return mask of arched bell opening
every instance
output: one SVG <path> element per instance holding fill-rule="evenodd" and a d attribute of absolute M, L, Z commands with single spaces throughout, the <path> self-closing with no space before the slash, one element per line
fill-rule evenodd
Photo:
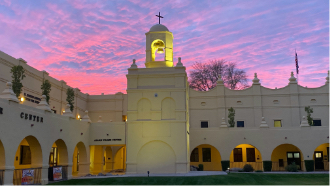
<path fill-rule="evenodd" d="M 314 161 L 315 170 L 318 171 L 324 171 L 324 170 L 328 171 L 329 169 L 329 143 L 325 143 L 323 144 L 318 146 L 314 151 L 313 159 Z"/>
<path fill-rule="evenodd" d="M 260 152 L 255 146 L 248 144 L 240 144 L 233 149 L 230 156 L 230 168 L 242 168 L 245 166 L 243 165 L 250 164 L 253 168 L 255 170 L 263 170 L 263 166 L 262 157 Z"/>
<path fill-rule="evenodd" d="M 152 61 L 165 61 L 165 44 L 162 40 L 158 39 L 157 39 L 152 42 L 151 47 Z"/>
<path fill-rule="evenodd" d="M 13 175 L 13 184 L 15 185 L 36 184 L 41 184 L 42 164 L 42 150 L 39 141 L 33 136 L 27 136 L 22 140 L 17 149 L 16 154 L 14 158 L 14 165 L 15 169 Z"/>
<path fill-rule="evenodd" d="M 272 171 L 285 171 L 285 167 L 288 165 L 295 163 L 298 167 L 298 170 L 304 170 L 304 162 L 303 155 L 300 149 L 294 145 L 290 144 L 281 144 L 274 149 L 271 156 L 272 166 Z"/>

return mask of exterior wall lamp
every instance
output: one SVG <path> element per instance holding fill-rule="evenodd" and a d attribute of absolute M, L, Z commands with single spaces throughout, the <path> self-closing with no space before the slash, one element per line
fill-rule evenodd
<path fill-rule="evenodd" d="M 33 125 L 35 124 L 31 124 L 31 127 L 35 126 Z"/>
<path fill-rule="evenodd" d="M 80 134 L 83 135 L 83 133 Z"/>

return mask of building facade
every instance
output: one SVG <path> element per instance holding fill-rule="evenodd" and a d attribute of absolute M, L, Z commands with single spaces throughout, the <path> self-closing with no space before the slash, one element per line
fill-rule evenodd
<path fill-rule="evenodd" d="M 64 80 L 59 81 L 53 78 L 45 71 L 39 71 L 28 65 L 24 59 L 16 59 L 0 51 L 0 116 L 0 184 L 48 183 L 48 180 L 69 179 L 73 176 L 83 176 L 87 174 L 111 173 L 116 174 L 155 173 L 189 173 L 191 164 L 198 167 L 201 163 L 206 171 L 220 171 L 227 168 L 241 168 L 246 164 L 251 164 L 255 170 L 263 170 L 264 162 L 271 162 L 273 171 L 285 170 L 285 166 L 295 162 L 300 170 L 306 171 L 305 160 L 314 160 L 314 170 L 329 170 L 329 74 L 325 79 L 325 84 L 317 88 L 309 88 L 298 85 L 295 76 L 288 74 L 288 85 L 278 89 L 270 89 L 262 86 L 256 73 L 251 87 L 243 90 L 231 90 L 225 87 L 220 77 L 215 88 L 209 91 L 196 91 L 189 88 L 186 70 L 179 57 L 177 65 L 173 63 L 173 35 L 164 25 L 156 24 L 146 34 L 146 55 L 145 68 L 138 67 L 134 59 L 127 72 L 127 95 L 120 92 L 113 95 L 91 95 L 82 93 L 78 88 L 74 88 L 74 108 L 71 112 L 66 103 L 66 92 L 69 87 Z M 21 65 L 25 70 L 26 78 L 22 81 L 24 88 L 18 100 L 14 94 L 11 87 L 11 68 L 16 65 Z M 49 104 L 46 103 L 39 87 L 46 78 L 52 85 Z M 235 126 L 228 126 L 228 108 L 235 108 Z M 309 105 L 313 110 L 313 127 L 307 123 L 305 109 Z M 157 59 L 161 53 L 164 58 Z"/>

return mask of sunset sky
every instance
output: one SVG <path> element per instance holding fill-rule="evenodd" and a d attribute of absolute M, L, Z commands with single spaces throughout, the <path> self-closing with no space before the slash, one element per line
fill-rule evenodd
<path fill-rule="evenodd" d="M 132 62 L 132 59 L 136 59 L 138 67 L 145 68 L 145 34 L 154 24 L 158 24 L 158 19 L 155 15 L 159 12 L 165 17 L 160 21 L 174 34 L 174 64 L 181 56 L 183 65 L 187 67 L 188 76 L 194 62 L 205 62 L 216 59 L 224 59 L 238 64 L 238 68 L 246 70 L 251 85 L 254 73 L 258 73 L 261 85 L 270 88 L 279 88 L 287 85 L 291 70 L 295 72 L 295 48 L 298 54 L 299 66 L 299 84 L 308 87 L 318 87 L 324 85 L 329 67 L 329 0 L 312 1 L 294 0 L 261 0 L 257 1 L 247 0 L 202 0 L 175 0 L 171 1 L 159 0 L 146 1 L 142 0 L 92 1 L 72 0 L 66 1 L 12 0 L 0 0 L 0 50 L 16 58 L 23 58 L 33 67 L 39 70 L 46 70 L 53 78 L 66 81 L 70 86 L 79 88 L 82 92 L 92 94 L 112 94 L 120 91 L 126 93 L 126 73 Z"/>

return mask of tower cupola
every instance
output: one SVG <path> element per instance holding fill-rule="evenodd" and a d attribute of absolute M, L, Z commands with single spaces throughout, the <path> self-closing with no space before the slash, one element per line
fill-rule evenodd
<path fill-rule="evenodd" d="M 173 67 L 173 35 L 166 26 L 165 26 L 161 24 L 156 24 L 150 28 L 149 32 L 146 33 L 146 60 L 145 64 L 146 68 L 170 67 Z M 160 55 L 164 56 L 164 58 L 156 60 L 156 55 Z"/>

